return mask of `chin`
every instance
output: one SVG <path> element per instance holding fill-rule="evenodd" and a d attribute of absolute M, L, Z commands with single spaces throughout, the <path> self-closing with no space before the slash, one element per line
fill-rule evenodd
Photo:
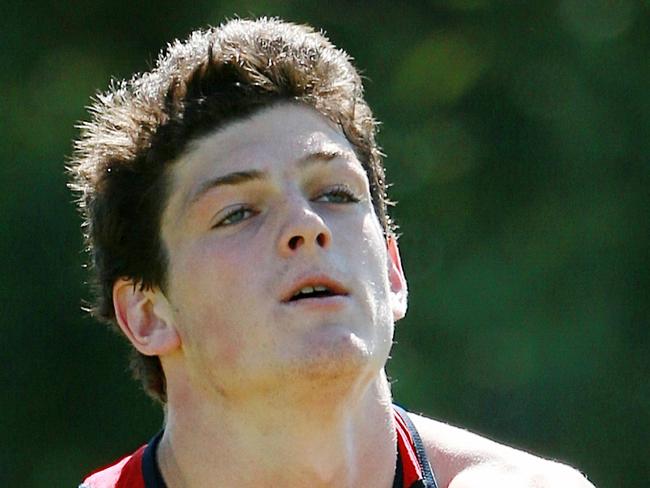
<path fill-rule="evenodd" d="M 367 376 L 371 371 L 380 371 L 387 359 L 388 352 L 381 359 L 374 343 L 343 327 L 335 326 L 330 326 L 314 332 L 306 340 L 297 360 L 295 373 L 301 377 L 313 383 L 342 383 L 342 386 L 355 384 L 360 379 Z"/>

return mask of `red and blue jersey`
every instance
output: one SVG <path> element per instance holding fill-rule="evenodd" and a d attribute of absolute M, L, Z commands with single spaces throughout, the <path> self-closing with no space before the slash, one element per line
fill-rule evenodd
<path fill-rule="evenodd" d="M 132 454 L 123 458 L 116 463 L 95 472 L 86 478 L 79 488 L 166 488 L 156 460 L 156 452 L 158 444 L 162 436 L 161 432 L 147 444 L 141 447 Z M 394 406 L 394 416 L 397 435 L 397 458 L 393 488 L 437 488 L 436 482 L 419 435 L 406 412 L 399 407 Z"/>

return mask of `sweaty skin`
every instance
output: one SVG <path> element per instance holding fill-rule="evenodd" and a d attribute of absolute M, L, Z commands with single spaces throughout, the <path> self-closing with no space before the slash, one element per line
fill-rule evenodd
<path fill-rule="evenodd" d="M 121 327 L 140 353 L 160 356 L 166 377 L 168 398 L 165 429 L 157 457 L 169 488 L 217 486 L 258 487 L 391 487 L 394 473 L 396 435 L 392 421 L 391 394 L 384 370 L 392 344 L 394 325 L 406 312 L 407 290 L 395 239 L 386 239 L 373 209 L 367 176 L 351 145 L 336 126 L 312 109 L 295 103 L 281 103 L 196 140 L 171 168 L 169 199 L 162 218 L 162 238 L 169 257 L 168 287 L 146 292 L 124 279 L 114 286 L 115 311 Z M 413 416 L 442 487 L 458 488 L 495 486 L 585 488 L 592 486 L 577 471 L 515 450 L 429 419 Z"/>

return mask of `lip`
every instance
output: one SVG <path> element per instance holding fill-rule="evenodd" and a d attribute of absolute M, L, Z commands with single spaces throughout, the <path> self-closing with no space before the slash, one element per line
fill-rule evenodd
<path fill-rule="evenodd" d="M 330 296 L 317 298 L 305 298 L 294 301 L 283 302 L 282 305 L 287 310 L 291 310 L 298 311 L 302 314 L 309 312 L 315 312 L 326 313 L 339 312 L 349 305 L 349 296 L 345 295 L 334 295 Z"/>
<path fill-rule="evenodd" d="M 338 299 L 349 296 L 349 292 L 342 283 L 326 275 L 320 274 L 315 274 L 303 277 L 297 280 L 282 294 L 281 302 L 288 304 L 298 304 L 303 302 L 310 303 L 317 303 L 331 301 L 338 301 Z M 292 302 L 291 298 L 301 289 L 308 286 L 325 286 L 334 294 L 332 295 L 323 297 L 305 298 Z"/>

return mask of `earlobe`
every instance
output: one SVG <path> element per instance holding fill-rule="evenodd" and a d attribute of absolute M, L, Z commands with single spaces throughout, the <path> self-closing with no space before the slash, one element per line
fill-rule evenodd
<path fill-rule="evenodd" d="M 396 237 L 390 235 L 387 239 L 388 271 L 391 293 L 391 307 L 393 311 L 394 320 L 399 320 L 405 316 L 407 308 L 407 298 L 408 294 L 406 281 L 402 266 Z"/>
<path fill-rule="evenodd" d="M 174 323 L 172 309 L 164 294 L 159 289 L 142 289 L 141 285 L 129 280 L 121 278 L 116 281 L 113 287 L 113 300 L 116 319 L 121 329 L 136 349 L 143 354 L 152 356 L 156 355 L 160 356 L 171 352 L 180 346 L 180 339 Z"/>

